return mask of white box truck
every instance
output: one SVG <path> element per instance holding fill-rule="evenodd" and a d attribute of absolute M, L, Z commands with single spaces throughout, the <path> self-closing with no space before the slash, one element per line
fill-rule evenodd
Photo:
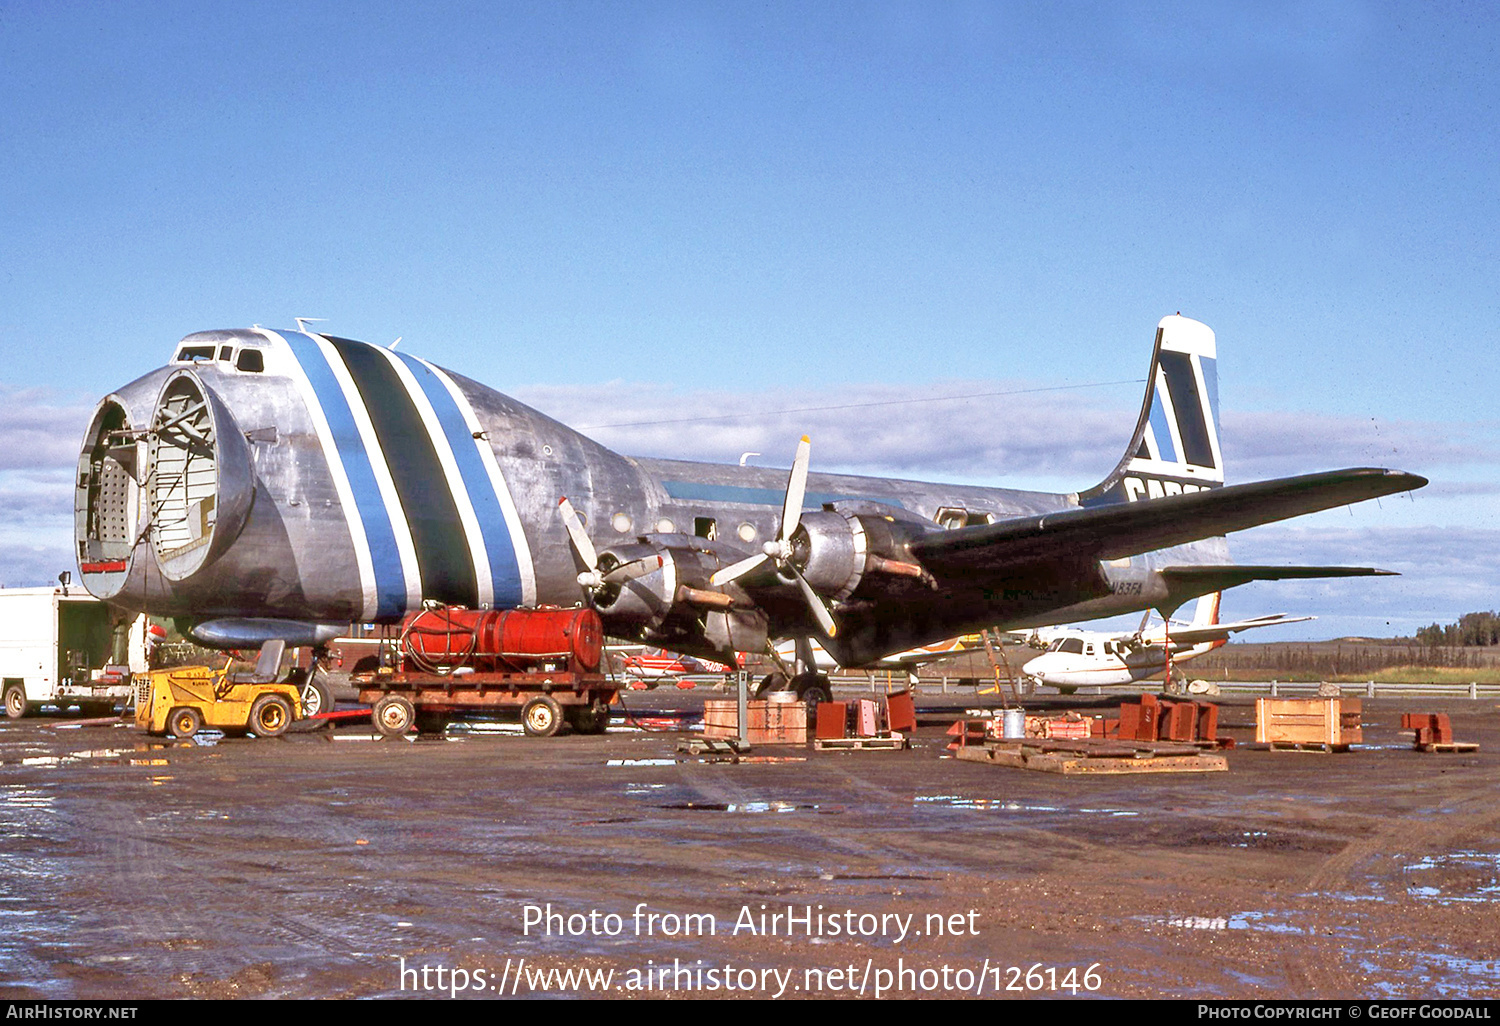
<path fill-rule="evenodd" d="M 42 587 L 36 588 L 0 589 L 0 686 L 6 715 L 15 720 L 48 704 L 60 707 L 78 705 L 85 715 L 108 715 L 130 695 L 129 666 L 110 666 L 113 638 L 112 614 L 106 604 L 79 588 Z"/>

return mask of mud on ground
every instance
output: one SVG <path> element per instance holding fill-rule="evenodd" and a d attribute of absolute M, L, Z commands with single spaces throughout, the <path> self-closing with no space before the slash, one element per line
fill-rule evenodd
<path fill-rule="evenodd" d="M 755 755 L 794 760 L 728 765 L 673 761 L 681 734 L 618 730 L 603 737 L 536 738 L 454 730 L 444 740 L 355 740 L 369 729 L 168 745 L 123 726 L 69 728 L 59 719 L 0 723 L 0 994 L 14 998 L 360 997 L 450 993 L 461 979 L 465 996 L 591 991 L 588 982 L 536 976 L 540 970 L 615 970 L 603 992 L 723 996 L 729 984 L 760 996 L 859 992 L 869 996 L 1084 994 L 1117 997 L 1500 997 L 1500 710 L 1489 702 L 1366 699 L 1364 748 L 1341 755 L 1231 751 L 1229 773 L 1077 779 L 963 763 L 946 757 L 942 726 L 924 726 L 907 753 L 816 753 L 802 748 L 762 748 Z M 1398 728 L 1401 711 L 1449 711 L 1458 738 L 1483 744 L 1475 755 L 1415 754 Z M 749 933 L 743 920 L 811 907 L 824 936 Z M 1251 700 L 1223 703 L 1227 733 L 1249 741 L 1255 717 Z M 579 936 L 525 926 L 549 905 Z M 833 918 L 872 936 L 828 936 Z"/>

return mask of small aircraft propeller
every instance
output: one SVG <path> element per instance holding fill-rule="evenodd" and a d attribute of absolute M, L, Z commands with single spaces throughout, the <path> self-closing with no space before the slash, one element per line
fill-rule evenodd
<path fill-rule="evenodd" d="M 559 503 L 559 512 L 574 549 L 588 569 L 578 574 L 578 583 L 591 595 L 607 585 L 618 585 L 653 571 L 662 565 L 661 556 L 643 557 L 606 568 L 602 568 L 600 558 L 586 532 L 582 519 L 566 497 L 562 497 Z"/>
<path fill-rule="evenodd" d="M 791 538 L 800 523 L 810 459 L 810 438 L 804 434 L 798 444 L 789 476 L 780 525 L 775 539 L 764 543 L 761 553 L 721 568 L 710 577 L 710 582 L 717 587 L 734 581 L 750 573 L 770 560 L 784 576 L 788 574 L 796 581 L 816 621 L 828 638 L 836 636 L 837 626 L 825 601 L 809 584 L 792 561 L 793 549 Z"/>

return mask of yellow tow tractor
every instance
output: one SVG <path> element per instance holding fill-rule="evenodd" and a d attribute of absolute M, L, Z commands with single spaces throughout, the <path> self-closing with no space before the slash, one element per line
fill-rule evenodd
<path fill-rule="evenodd" d="M 251 732 L 260 737 L 277 737 L 301 716 L 300 691 L 293 683 L 276 680 L 282 652 L 281 644 L 264 647 L 253 672 L 234 672 L 232 663 L 220 669 L 200 665 L 156 670 L 145 676 L 136 697 L 136 725 L 155 735 L 167 734 L 180 739 L 189 738 L 205 726 L 229 732 Z"/>

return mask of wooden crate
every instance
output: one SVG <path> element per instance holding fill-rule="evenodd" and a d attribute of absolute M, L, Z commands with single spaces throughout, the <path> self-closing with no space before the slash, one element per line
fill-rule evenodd
<path fill-rule="evenodd" d="M 756 700 L 747 703 L 747 732 L 742 736 L 738 730 L 738 701 L 713 699 L 704 701 L 704 736 L 708 738 L 727 738 L 739 736 L 751 744 L 805 744 L 808 739 L 807 707 L 803 702 Z"/>
<path fill-rule="evenodd" d="M 1341 747 L 1362 742 L 1361 703 L 1359 699 L 1337 698 L 1257 698 L 1257 742 L 1273 744 L 1323 745 L 1330 747 Z"/>

